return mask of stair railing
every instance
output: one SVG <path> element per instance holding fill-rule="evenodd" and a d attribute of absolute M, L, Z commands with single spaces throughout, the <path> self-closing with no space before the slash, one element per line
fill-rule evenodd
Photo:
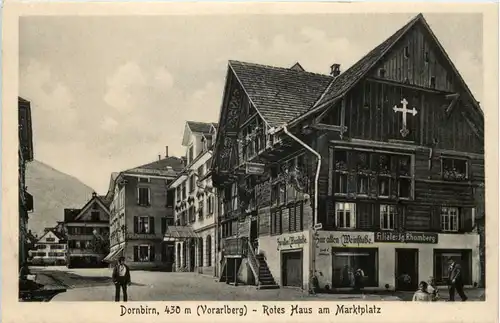
<path fill-rule="evenodd" d="M 260 266 L 257 259 L 252 245 L 250 241 L 251 240 L 247 240 L 248 246 L 247 258 L 248 258 L 251 269 L 254 274 L 258 287 L 260 284 Z"/>

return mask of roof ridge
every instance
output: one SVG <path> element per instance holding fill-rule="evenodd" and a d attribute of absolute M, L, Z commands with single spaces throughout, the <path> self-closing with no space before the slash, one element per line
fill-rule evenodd
<path fill-rule="evenodd" d="M 384 50 L 379 54 L 379 58 L 375 60 L 367 70 L 370 70 L 379 60 L 382 57 L 387 53 L 408 29 L 412 27 L 418 20 L 424 19 L 423 14 L 419 13 L 399 29 L 389 35 L 385 40 L 381 42 L 370 50 L 357 61 L 348 68 L 343 74 L 344 74 L 356 67 L 356 65 L 378 49 L 379 49 L 387 42 L 397 35 L 399 35 L 394 39 L 392 39 L 392 43 Z M 311 109 L 317 106 L 328 92 L 333 85 L 340 77 L 335 77 L 328 86 L 315 104 L 311 108 Z"/>
<path fill-rule="evenodd" d="M 250 65 L 271 69 L 280 70 L 284 70 L 293 72 L 297 73 L 308 74 L 330 78 L 332 78 L 332 76 L 331 75 L 312 72 L 304 70 L 305 71 L 299 71 L 291 68 L 275 66 L 257 63 L 234 60 L 229 60 L 229 63 L 236 63 Z"/>

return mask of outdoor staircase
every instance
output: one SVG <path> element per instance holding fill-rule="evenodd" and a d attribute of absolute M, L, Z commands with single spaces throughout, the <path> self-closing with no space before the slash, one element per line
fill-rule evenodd
<path fill-rule="evenodd" d="M 275 289 L 279 288 L 274 279 L 267 265 L 265 258 L 265 256 L 260 254 L 258 256 L 254 252 L 253 247 L 249 242 L 248 253 L 247 258 L 251 269 L 254 275 L 257 285 L 257 289 Z"/>

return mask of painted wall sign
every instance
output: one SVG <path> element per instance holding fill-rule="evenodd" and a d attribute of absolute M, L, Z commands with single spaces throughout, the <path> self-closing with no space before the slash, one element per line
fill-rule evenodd
<path fill-rule="evenodd" d="M 277 238 L 277 249 L 290 248 L 299 247 L 297 246 L 303 245 L 307 243 L 307 239 L 305 235 L 303 234 L 298 236 L 280 237 Z"/>
<path fill-rule="evenodd" d="M 316 238 L 317 245 L 322 244 L 328 244 L 333 246 L 348 247 L 360 247 L 366 245 L 373 245 L 374 241 L 373 233 L 369 233 L 343 232 L 332 232 L 326 235 L 318 235 Z"/>
<path fill-rule="evenodd" d="M 434 244 L 438 243 L 438 233 L 428 233 L 406 232 L 399 233 L 391 232 L 377 232 L 375 235 L 375 242 L 385 242 L 408 243 L 417 243 Z"/>

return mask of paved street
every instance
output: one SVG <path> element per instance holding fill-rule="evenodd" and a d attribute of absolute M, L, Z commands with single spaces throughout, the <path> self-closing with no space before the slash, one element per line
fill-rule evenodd
<path fill-rule="evenodd" d="M 176 273 L 137 271 L 131 271 L 132 284 L 129 288 L 129 301 L 162 301 L 169 300 L 174 301 L 197 300 L 228 301 L 254 300 L 259 301 L 284 301 L 347 300 L 390 301 L 411 300 L 412 293 L 378 294 L 359 295 L 347 294 L 319 294 L 315 296 L 310 296 L 297 289 L 285 288 L 270 290 L 258 290 L 253 286 L 233 286 L 218 282 L 212 277 L 191 273 Z M 54 284 L 67 286 L 67 292 L 55 296 L 52 301 L 114 301 L 114 287 L 111 281 L 111 269 L 104 268 L 92 269 L 68 269 L 64 267 L 32 267 L 32 272 L 37 274 L 37 282 L 44 284 Z M 468 291 L 470 300 L 478 299 L 482 290 Z"/>

